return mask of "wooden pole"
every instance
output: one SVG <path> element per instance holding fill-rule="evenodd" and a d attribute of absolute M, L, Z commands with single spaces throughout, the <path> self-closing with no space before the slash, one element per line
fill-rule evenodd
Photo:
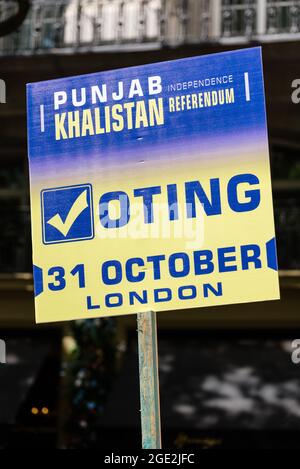
<path fill-rule="evenodd" d="M 142 428 L 142 443 L 143 449 L 161 449 L 161 432 L 160 409 L 159 383 L 158 366 L 157 328 L 155 312 L 147 312 L 145 313 L 139 313 L 137 318 L 138 326 L 139 367 L 140 381 L 141 424 Z"/>

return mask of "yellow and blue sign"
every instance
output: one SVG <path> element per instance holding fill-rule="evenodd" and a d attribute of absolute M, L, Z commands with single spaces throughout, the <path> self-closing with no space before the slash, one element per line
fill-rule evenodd
<path fill-rule="evenodd" d="M 159 311 L 278 299 L 279 289 L 261 53 L 260 47 L 149 65 L 28 85 L 28 126 L 36 316 L 38 322 L 46 322 L 130 314 L 152 310 Z"/>

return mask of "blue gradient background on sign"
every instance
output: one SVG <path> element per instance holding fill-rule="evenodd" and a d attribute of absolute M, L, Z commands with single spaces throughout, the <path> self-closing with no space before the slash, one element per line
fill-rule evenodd
<path fill-rule="evenodd" d="M 28 128 L 30 146 L 31 172 L 37 171 L 42 177 L 46 164 L 50 170 L 72 171 L 78 164 L 78 160 L 84 157 L 85 165 L 89 164 L 102 166 L 127 165 L 140 159 L 151 150 L 153 165 L 156 158 L 161 159 L 165 151 L 169 159 L 173 149 L 192 155 L 197 151 L 198 158 L 217 148 L 242 147 L 246 141 L 251 152 L 251 141 L 255 142 L 256 148 L 266 144 L 266 116 L 264 104 L 264 90 L 262 72 L 261 48 L 253 48 L 238 51 L 185 59 L 179 61 L 148 65 L 142 68 L 136 67 L 107 72 L 28 85 Z M 131 80 L 139 77 L 145 92 L 144 98 L 135 98 L 135 100 L 163 97 L 165 109 L 165 125 L 99 135 L 56 141 L 55 136 L 53 95 L 55 91 L 66 91 L 70 97 L 72 89 L 87 88 L 87 104 L 81 108 L 74 108 L 71 102 L 61 107 L 59 113 L 96 107 L 103 109 L 105 105 L 112 105 L 117 103 L 110 99 L 107 104 L 89 105 L 90 87 L 98 84 L 107 83 L 109 89 L 115 90 L 118 81 L 124 81 L 127 90 Z M 198 109 L 175 113 L 168 113 L 168 98 L 177 95 L 184 95 L 196 92 L 222 89 L 233 86 L 235 91 L 235 106 L 227 105 Z M 179 92 L 168 92 L 167 85 L 178 82 L 185 82 L 189 76 L 200 80 L 207 78 L 233 74 L 233 85 L 218 85 L 197 89 L 192 89 Z M 163 87 L 163 94 L 152 96 L 146 94 L 148 76 L 161 75 Z M 246 102 L 244 72 L 250 72 L 250 81 L 251 101 Z M 45 105 L 45 133 L 40 132 L 40 105 Z M 120 103 L 132 101 L 127 99 Z"/>

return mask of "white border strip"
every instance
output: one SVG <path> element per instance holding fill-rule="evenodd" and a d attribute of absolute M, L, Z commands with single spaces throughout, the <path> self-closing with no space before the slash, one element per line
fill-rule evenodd
<path fill-rule="evenodd" d="M 45 118 L 44 105 L 40 105 L 40 118 L 41 132 L 44 133 L 45 131 Z"/>
<path fill-rule="evenodd" d="M 245 87 L 246 97 L 246 101 L 251 101 L 250 85 L 249 82 L 249 74 L 247 71 L 245 74 L 244 72 Z"/>

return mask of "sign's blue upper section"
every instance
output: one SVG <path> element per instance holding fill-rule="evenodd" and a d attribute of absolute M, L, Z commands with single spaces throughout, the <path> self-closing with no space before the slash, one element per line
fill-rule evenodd
<path fill-rule="evenodd" d="M 28 115 L 29 155 L 32 160 L 41 158 L 54 159 L 71 154 L 75 156 L 83 153 L 111 153 L 134 149 L 138 152 L 138 142 L 143 140 L 143 146 L 164 145 L 168 143 L 182 141 L 193 137 L 209 139 L 214 137 L 214 142 L 226 135 L 249 134 L 249 132 L 266 132 L 261 51 L 260 47 L 242 50 L 124 69 L 33 84 L 28 85 Z M 78 111 L 100 109 L 100 117 L 104 123 L 104 108 L 118 104 L 134 103 L 138 101 L 163 98 L 164 114 L 164 125 L 127 129 L 121 131 L 56 140 L 55 129 L 55 114 L 60 114 Z M 222 90 L 233 87 L 235 98 L 234 105 L 222 105 L 210 106 L 178 112 L 170 112 L 169 98 Z M 92 88 L 97 87 L 101 91 L 106 84 L 107 102 L 92 103 Z M 148 84 L 149 77 L 160 77 L 162 89 L 158 94 L 150 95 Z M 133 80 L 137 80 L 144 96 L 127 97 Z M 80 100 L 83 91 L 86 98 L 82 105 L 74 106 L 72 96 Z M 60 91 L 60 108 L 55 110 L 54 95 Z M 124 90 L 124 98 L 118 101 L 114 100 L 112 94 Z M 224 84 L 217 79 L 227 77 Z"/>

